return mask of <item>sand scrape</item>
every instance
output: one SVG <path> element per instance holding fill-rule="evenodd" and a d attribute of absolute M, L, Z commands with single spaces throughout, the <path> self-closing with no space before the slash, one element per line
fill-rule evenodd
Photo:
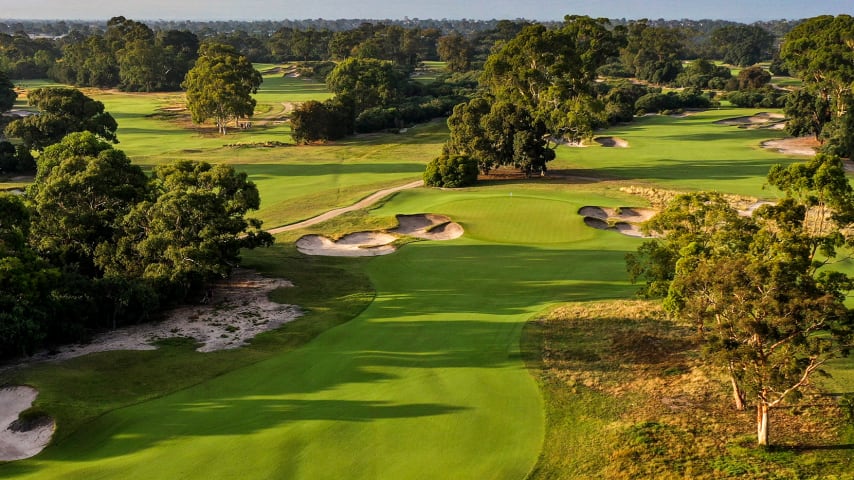
<path fill-rule="evenodd" d="M 761 143 L 762 147 L 768 149 L 784 154 L 790 155 L 813 156 L 816 154 L 816 148 L 820 145 L 818 141 L 815 137 L 794 137 L 790 138 L 778 139 L 765 141 Z"/>
<path fill-rule="evenodd" d="M 281 279 L 263 277 L 256 272 L 244 269 L 237 269 L 230 278 L 215 285 L 211 290 L 211 297 L 205 304 L 182 306 L 166 312 L 163 320 L 123 327 L 98 334 L 89 343 L 66 345 L 49 352 L 41 352 L 19 362 L 7 365 L 6 369 L 25 364 L 43 361 L 60 361 L 92 353 L 119 350 L 153 350 L 157 348 L 154 343 L 160 340 L 177 337 L 194 338 L 200 345 L 196 351 L 205 352 L 236 348 L 246 345 L 251 339 L 260 333 L 274 329 L 301 316 L 302 312 L 299 307 L 272 302 L 267 296 L 274 290 L 294 286 L 291 282 Z"/>
<path fill-rule="evenodd" d="M 760 128 L 781 129 L 785 127 L 786 120 L 784 115 L 776 113 L 761 112 L 751 116 L 736 117 L 725 119 L 714 122 L 716 124 L 723 125 L 736 126 L 740 128 Z"/>
<path fill-rule="evenodd" d="M 598 143 L 604 147 L 625 148 L 629 147 L 628 141 L 618 137 L 606 136 L 594 138 L 594 141 Z"/>
<path fill-rule="evenodd" d="M 595 206 L 585 206 L 579 209 L 578 214 L 584 217 L 584 222 L 588 227 L 604 230 L 615 231 L 624 235 L 636 237 L 646 237 L 641 231 L 638 225 L 650 219 L 659 212 L 653 209 L 638 207 L 624 207 L 614 208 Z"/>
<path fill-rule="evenodd" d="M 55 422 L 48 417 L 41 417 L 31 421 L 23 422 L 19 421 L 20 413 L 30 408 L 39 393 L 35 388 L 25 386 L 0 387 L 0 461 L 11 461 L 29 458 L 41 452 L 50 441 L 55 429 Z"/>
<path fill-rule="evenodd" d="M 397 215 L 398 227 L 385 231 L 358 232 L 345 235 L 336 241 L 321 235 L 306 235 L 297 240 L 296 247 L 302 253 L 309 255 L 356 257 L 385 255 L 395 252 L 396 248 L 392 243 L 400 238 L 406 236 L 420 239 L 441 241 L 454 239 L 463 235 L 464 231 L 462 227 L 446 216 L 434 214 L 422 214 L 404 215 Z"/>

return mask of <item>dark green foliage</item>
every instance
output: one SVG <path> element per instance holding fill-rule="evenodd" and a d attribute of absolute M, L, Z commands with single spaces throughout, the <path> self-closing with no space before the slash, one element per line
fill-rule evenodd
<path fill-rule="evenodd" d="M 711 100 L 708 96 L 702 94 L 699 90 L 688 88 L 680 92 L 656 93 L 650 93 L 643 96 L 638 99 L 635 104 L 635 110 L 638 114 L 647 113 L 669 112 L 689 108 L 707 108 L 712 105 Z"/>
<path fill-rule="evenodd" d="M 61 142 L 46 149 L 41 157 L 36 180 L 27 193 L 35 205 L 32 223 L 32 243 L 39 252 L 58 266 L 72 266 L 86 276 L 100 276 L 102 271 L 96 253 L 106 245 L 113 244 L 117 237 L 117 221 L 129 212 L 134 205 L 143 199 L 146 192 L 147 177 L 138 166 L 132 165 L 124 153 L 99 140 L 90 131 L 67 135 Z"/>
<path fill-rule="evenodd" d="M 336 96 L 337 100 L 352 107 L 356 114 L 373 107 L 387 107 L 393 105 L 402 98 L 407 82 L 407 76 L 405 72 L 396 67 L 392 62 L 368 58 L 349 58 L 336 66 L 329 74 L 326 79 L 327 86 Z"/>
<path fill-rule="evenodd" d="M 828 100 L 805 89 L 800 89 L 787 96 L 784 110 L 788 119 L 786 132 L 794 136 L 818 136 L 824 127 L 832 118 L 832 114 Z"/>
<path fill-rule="evenodd" d="M 527 175 L 545 172 L 547 162 L 555 158 L 554 152 L 548 145 L 545 139 L 548 132 L 544 123 L 532 117 L 526 109 L 506 101 L 496 102 L 492 99 L 476 98 L 468 103 L 457 105 L 448 121 L 451 136 L 444 148 L 449 155 L 464 155 L 476 160 L 481 171 L 486 173 L 499 166 L 513 166 L 520 169 Z"/>
<path fill-rule="evenodd" d="M 722 27 L 712 32 L 710 43 L 717 49 L 717 57 L 726 63 L 739 66 L 749 66 L 771 58 L 771 51 L 774 44 L 774 36 L 764 28 L 754 25 L 734 25 Z"/>
<path fill-rule="evenodd" d="M 476 183 L 478 175 L 478 161 L 464 155 L 453 155 L 451 156 L 443 155 L 428 163 L 424 175 L 424 179 L 425 185 L 429 186 L 449 188 L 458 188 L 472 185 Z"/>
<path fill-rule="evenodd" d="M 212 165 L 202 162 L 179 161 L 173 164 L 157 166 L 151 183 L 148 199 L 133 205 L 129 212 L 121 218 L 118 239 L 114 244 L 103 244 L 97 250 L 99 263 L 108 277 L 141 278 L 154 283 L 172 298 L 180 300 L 187 294 L 214 280 L 226 277 L 240 261 L 240 249 L 272 244 L 272 236 L 260 230 L 260 221 L 243 217 L 247 211 L 257 209 L 261 203 L 257 187 L 241 173 L 226 165 Z"/>
<path fill-rule="evenodd" d="M 803 80 L 805 88 L 790 97 L 791 103 L 787 104 L 786 113 L 790 119 L 788 132 L 798 135 L 819 135 L 828 123 L 834 123 L 826 135 L 822 135 L 822 140 L 845 143 L 846 135 L 839 135 L 840 128 L 851 123 L 843 118 L 851 115 L 852 105 L 851 85 L 854 81 L 854 49 L 850 48 L 854 29 L 854 17 L 847 15 L 830 16 L 825 15 L 810 19 L 797 26 L 786 36 L 781 47 L 780 56 L 792 72 Z M 850 146 L 829 146 L 830 151 L 836 151 L 845 155 L 851 155 Z"/>
<path fill-rule="evenodd" d="M 452 72 L 463 72 L 471 69 L 472 58 L 474 51 L 470 43 L 460 34 L 455 33 L 438 38 L 437 51 L 440 60 L 446 62 L 446 68 Z"/>
<path fill-rule="evenodd" d="M 14 89 L 14 85 L 4 71 L 0 70 L 0 113 L 4 112 L 11 109 L 17 97 L 17 93 Z"/>
<path fill-rule="evenodd" d="M 643 20 L 629 25 L 626 34 L 627 44 L 621 53 L 621 59 L 628 69 L 633 72 L 637 78 L 656 84 L 668 84 L 674 81 L 682 71 L 681 60 L 685 44 L 684 33 L 680 30 L 664 27 L 655 27 L 649 26 L 647 21 Z"/>
<path fill-rule="evenodd" d="M 20 138 L 28 148 L 39 150 L 58 142 L 66 135 L 73 132 L 90 132 L 105 140 L 119 143 L 115 133 L 118 127 L 113 117 L 105 111 L 103 103 L 92 99 L 75 88 L 36 88 L 28 94 L 29 103 L 40 110 L 39 114 L 15 120 L 8 125 L 5 131 L 7 136 Z"/>
<path fill-rule="evenodd" d="M 290 118 L 292 137 L 296 143 L 301 144 L 339 139 L 353 133 L 353 115 L 350 108 L 333 100 L 324 102 L 312 101 L 305 102 L 297 107 L 291 114 Z"/>
<path fill-rule="evenodd" d="M 740 91 L 735 91 L 727 93 L 725 97 L 734 106 L 745 108 L 781 108 L 786 105 L 789 94 L 789 92 L 768 86 L 760 89 L 751 89 Z"/>
<path fill-rule="evenodd" d="M 738 85 L 738 90 L 752 90 L 759 89 L 767 85 L 771 79 L 771 74 L 761 67 L 753 66 L 744 69 L 740 71 L 737 77 Z"/>
<path fill-rule="evenodd" d="M 252 96 L 263 81 L 261 75 L 252 65 L 246 57 L 241 55 L 231 46 L 213 43 L 203 45 L 200 51 L 200 56 L 195 65 L 187 74 L 182 85 L 187 91 L 187 106 L 191 113 L 194 122 L 201 123 L 210 118 L 214 119 L 220 133 L 224 135 L 227 133 L 227 123 L 232 119 L 237 120 L 252 117 L 256 101 Z"/>
<path fill-rule="evenodd" d="M 34 172 L 36 168 L 36 163 L 31 153 L 25 146 L 21 145 L 16 146 L 5 140 L 0 143 L 0 174 L 19 172 Z"/>
<path fill-rule="evenodd" d="M 633 119 L 635 112 L 635 105 L 638 99 L 651 92 L 650 88 L 643 85 L 635 84 L 628 81 L 621 81 L 609 89 L 603 98 L 605 105 L 605 111 L 609 123 L 613 124 L 619 122 L 629 122 Z"/>
<path fill-rule="evenodd" d="M 708 88 L 721 88 L 732 76 L 729 68 L 722 66 L 717 66 L 706 60 L 702 59 L 698 59 L 691 62 L 675 79 L 676 84 L 683 87 L 690 87 L 703 89 Z"/>

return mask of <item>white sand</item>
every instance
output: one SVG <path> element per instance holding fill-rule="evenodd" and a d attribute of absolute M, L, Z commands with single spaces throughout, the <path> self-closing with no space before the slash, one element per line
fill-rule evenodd
<path fill-rule="evenodd" d="M 310 255 L 349 257 L 378 256 L 392 253 L 397 250 L 392 243 L 403 235 L 426 240 L 451 240 L 462 236 L 464 232 L 463 228 L 446 216 L 433 214 L 415 214 L 413 215 L 396 215 L 399 226 L 394 229 L 387 231 L 357 232 L 346 235 L 336 241 L 321 235 L 305 235 L 297 240 L 296 247 L 302 253 Z"/>
<path fill-rule="evenodd" d="M 595 206 L 584 206 L 578 210 L 579 215 L 583 216 L 585 225 L 598 229 L 615 231 L 624 235 L 636 237 L 645 237 L 640 229 L 639 224 L 651 219 L 657 213 L 656 209 L 636 207 L 625 207 L 615 208 Z"/>
<path fill-rule="evenodd" d="M 299 317 L 302 313 L 298 306 L 280 304 L 270 301 L 267 294 L 278 288 L 292 287 L 293 283 L 280 279 L 262 277 L 253 271 L 240 269 L 235 271 L 230 279 L 213 287 L 213 299 L 209 304 L 178 307 L 168 312 L 163 321 L 124 327 L 97 335 L 89 344 L 75 344 L 64 346 L 53 352 L 41 352 L 21 362 L 6 367 L 41 361 L 59 361 L 92 353 L 117 350 L 152 350 L 157 348 L 152 343 L 158 340 L 177 337 L 188 337 L 196 339 L 201 345 L 196 349 L 201 353 L 244 346 L 257 334 L 274 329 Z"/>
<path fill-rule="evenodd" d="M 49 443 L 55 428 L 55 424 L 52 420 L 41 423 L 26 431 L 18 431 L 12 428 L 20 413 L 31 407 L 38 394 L 36 389 L 25 386 L 7 387 L 0 389 L 0 430 L 0 461 L 10 461 L 28 458 L 38 454 Z"/>
<path fill-rule="evenodd" d="M 630 147 L 628 141 L 618 137 L 613 137 L 608 136 L 604 137 L 597 137 L 593 140 L 598 143 L 604 147 L 626 148 Z"/>
<path fill-rule="evenodd" d="M 791 155 L 814 156 L 819 142 L 812 137 L 794 137 L 781 139 L 764 141 L 760 144 L 764 148 L 773 150 L 784 154 Z"/>

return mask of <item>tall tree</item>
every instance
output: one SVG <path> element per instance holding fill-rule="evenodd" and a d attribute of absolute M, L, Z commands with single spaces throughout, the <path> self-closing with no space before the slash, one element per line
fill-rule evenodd
<path fill-rule="evenodd" d="M 245 217 L 246 212 L 259 208 L 260 200 L 257 187 L 243 174 L 226 165 L 212 165 L 202 162 L 179 161 L 173 164 L 157 166 L 151 184 L 151 194 L 148 200 L 137 203 L 121 222 L 122 234 L 115 246 L 102 249 L 103 264 L 107 274 L 144 278 L 164 286 L 173 286 L 176 290 L 172 296 L 180 299 L 182 295 L 211 281 L 227 276 L 239 262 L 241 249 L 272 244 L 272 237 L 260 229 L 261 221 Z"/>
<path fill-rule="evenodd" d="M 221 44 L 204 44 L 200 50 L 200 56 L 195 65 L 188 73 L 182 85 L 186 90 L 187 104 L 194 122 L 201 123 L 210 118 L 214 119 L 220 133 L 224 135 L 227 133 L 227 123 L 233 119 L 249 118 L 253 115 L 256 102 L 253 96 L 262 82 L 261 74 L 256 70 L 245 56 L 239 55 L 233 47 Z"/>
<path fill-rule="evenodd" d="M 854 218 L 854 194 L 838 157 L 819 155 L 809 163 L 773 168 L 768 182 L 786 192 L 786 197 L 775 205 L 762 207 L 751 217 L 741 217 L 718 196 L 696 194 L 680 197 L 663 214 L 649 225 L 665 239 L 648 242 L 638 254 L 629 257 L 630 272 L 659 282 L 656 292 L 666 286 L 665 306 L 673 313 L 696 323 L 706 359 L 729 372 L 737 407 L 744 399 L 752 399 L 757 409 L 757 440 L 760 445 L 770 445 L 770 410 L 784 402 L 797 400 L 830 359 L 848 355 L 854 333 L 854 317 L 845 304 L 846 294 L 854 285 L 851 278 L 830 266 L 839 248 L 851 241 L 846 236 Z"/>
<path fill-rule="evenodd" d="M 782 44 L 780 55 L 791 71 L 803 80 L 805 89 L 816 100 L 807 102 L 805 97 L 791 108 L 787 105 L 786 114 L 798 125 L 819 123 L 818 131 L 824 130 L 826 125 L 835 132 L 819 135 L 820 140 L 830 139 L 832 144 L 827 146 L 828 150 L 847 156 L 854 154 L 849 148 L 840 148 L 841 145 L 850 144 L 850 136 L 834 134 L 846 130 L 845 125 L 852 123 L 843 117 L 849 116 L 854 103 L 852 99 L 852 88 L 854 81 L 854 17 L 847 15 L 830 16 L 826 15 L 813 18 L 803 22 L 786 35 Z M 791 128 L 789 133 L 795 133 Z"/>
<path fill-rule="evenodd" d="M 58 265 L 75 267 L 86 276 L 100 276 L 97 253 L 105 245 L 115 243 L 118 222 L 135 204 L 143 199 L 147 189 L 147 177 L 138 166 L 132 165 L 123 152 L 113 149 L 111 145 L 100 140 L 89 131 L 69 134 L 60 142 L 45 149 L 40 159 L 35 182 L 26 193 L 35 206 L 31 230 L 32 243 L 38 251 Z"/>
<path fill-rule="evenodd" d="M 374 107 L 385 107 L 393 104 L 402 98 L 408 79 L 407 74 L 395 66 L 393 62 L 371 58 L 348 58 L 337 65 L 328 75 L 326 80 L 327 86 L 332 92 L 336 94 L 336 98 L 343 103 L 351 106 L 355 116 L 367 109 Z"/>
<path fill-rule="evenodd" d="M 473 52 L 471 44 L 461 34 L 455 33 L 438 38 L 437 50 L 440 60 L 446 62 L 446 68 L 452 72 L 463 72 L 470 69 Z"/>
<path fill-rule="evenodd" d="M 17 97 L 17 93 L 14 89 L 14 85 L 4 71 L 0 70 L 0 112 L 4 112 L 11 109 Z"/>
<path fill-rule="evenodd" d="M 640 20 L 629 25 L 627 32 L 627 44 L 621 53 L 621 58 L 629 70 L 633 72 L 637 78 L 657 84 L 666 84 L 672 82 L 682 70 L 681 60 L 685 46 L 685 37 L 682 31 L 674 28 L 649 26 L 647 20 Z"/>
<path fill-rule="evenodd" d="M 20 138 L 28 148 L 39 150 L 58 142 L 69 133 L 85 131 L 91 132 L 105 140 L 118 143 L 116 135 L 117 123 L 109 113 L 104 111 L 103 103 L 92 99 L 76 89 L 51 87 L 34 89 L 28 93 L 28 102 L 40 110 L 39 114 L 15 120 L 8 125 L 5 131 L 7 136 Z"/>

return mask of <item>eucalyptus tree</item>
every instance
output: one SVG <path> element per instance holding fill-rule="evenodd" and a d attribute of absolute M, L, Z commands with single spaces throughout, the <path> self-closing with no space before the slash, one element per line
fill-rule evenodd
<path fill-rule="evenodd" d="M 228 121 L 252 117 L 256 101 L 252 96 L 263 81 L 261 75 L 247 58 L 241 55 L 229 45 L 206 43 L 200 48 L 199 57 L 194 66 L 187 74 L 182 85 L 186 90 L 188 108 L 195 123 L 202 123 L 208 119 L 213 118 L 220 133 L 226 135 Z"/>
<path fill-rule="evenodd" d="M 772 168 L 768 181 L 787 195 L 776 204 L 759 208 L 752 217 L 741 217 L 720 195 L 700 193 L 680 196 L 646 227 L 663 238 L 646 242 L 637 253 L 627 257 L 631 278 L 647 280 L 648 293 L 666 295 L 664 303 L 669 312 L 696 324 L 705 360 L 729 373 L 736 408 L 742 408 L 745 402 L 752 399 L 757 411 L 757 440 L 760 445 L 770 445 L 770 410 L 785 402 L 799 400 L 815 374 L 824 373 L 823 368 L 833 357 L 848 356 L 854 334 L 854 316 L 844 303 L 854 281 L 832 265 L 840 248 L 851 243 L 850 227 L 854 224 L 854 195 L 839 157 L 820 154 L 808 163 Z"/>

